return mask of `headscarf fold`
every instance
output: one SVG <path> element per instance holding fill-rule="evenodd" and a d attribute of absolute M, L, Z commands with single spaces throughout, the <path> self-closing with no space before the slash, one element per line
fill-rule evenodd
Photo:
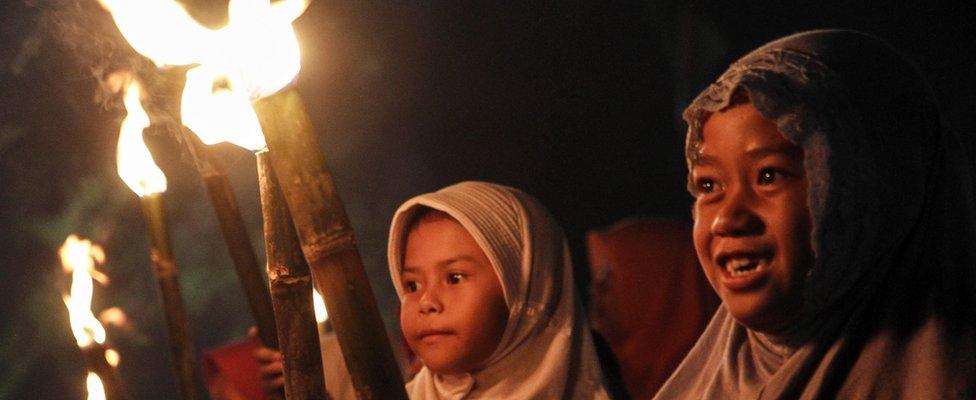
<path fill-rule="evenodd" d="M 437 374 L 424 367 L 407 386 L 409 397 L 416 399 L 459 399 L 466 398 L 521 399 L 607 399 L 599 364 L 587 322 L 575 290 L 571 261 L 563 232 L 547 210 L 534 198 L 516 189 L 483 182 L 463 182 L 432 193 L 421 195 L 407 201 L 395 213 L 391 227 L 388 253 L 391 279 L 400 282 L 408 226 L 417 211 L 425 207 L 445 212 L 459 222 L 472 236 L 489 259 L 500 281 L 509 311 L 507 324 L 500 343 L 481 370 L 459 375 Z M 401 299 L 403 295 L 401 285 L 394 285 Z"/>
<path fill-rule="evenodd" d="M 799 321 L 786 336 L 770 337 L 742 326 L 721 306 L 696 346 L 661 391 L 657 398 L 731 398 L 754 399 L 799 398 L 976 398 L 976 355 L 974 351 L 976 242 L 972 173 L 958 137 L 943 124 L 930 89 L 914 66 L 884 42 L 866 34 L 844 30 L 821 30 L 797 34 L 766 44 L 737 61 L 684 111 L 689 127 L 685 152 L 690 165 L 701 149 L 702 127 L 709 115 L 731 105 L 735 91 L 743 90 L 763 117 L 775 123 L 785 138 L 803 148 L 813 230 L 811 236 L 816 259 L 804 285 L 804 305 Z"/>

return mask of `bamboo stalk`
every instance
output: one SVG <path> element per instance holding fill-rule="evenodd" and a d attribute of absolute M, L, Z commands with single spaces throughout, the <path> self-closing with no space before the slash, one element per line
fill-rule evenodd
<path fill-rule="evenodd" d="M 327 399 L 325 386 L 318 331 L 316 325 L 312 295 L 312 280 L 308 266 L 303 256 L 286 204 L 266 150 L 257 154 L 257 161 L 264 226 L 268 272 L 275 315 L 278 322 L 278 335 L 284 362 L 285 398 L 291 400 Z"/>
<path fill-rule="evenodd" d="M 174 358 L 181 398 L 185 400 L 192 400 L 205 398 L 198 389 L 203 386 L 198 384 L 200 376 L 185 308 L 180 291 L 177 266 L 174 260 L 167 227 L 163 199 L 161 193 L 153 193 L 140 198 L 152 242 L 151 257 L 154 274 L 160 287 L 171 348 Z"/>
<path fill-rule="evenodd" d="M 117 369 L 109 364 L 106 358 L 106 346 L 93 341 L 90 345 L 81 348 L 88 371 L 93 372 L 98 375 L 102 382 L 105 392 L 106 400 L 126 400 L 128 398 L 119 375 Z"/>
<path fill-rule="evenodd" d="M 232 188 L 221 160 L 213 155 L 197 136 L 189 132 L 185 132 L 185 139 L 210 197 L 241 285 L 257 327 L 259 338 L 264 346 L 278 350 L 278 340 L 276 335 L 275 318 L 267 286 L 257 261 Z"/>
<path fill-rule="evenodd" d="M 300 95 L 295 88 L 291 87 L 270 96 L 255 101 L 254 106 L 269 146 L 271 160 L 298 235 L 303 253 L 327 306 L 344 357 L 358 397 L 362 399 L 407 399 L 402 378 L 355 243 L 353 232 L 320 148 Z"/>

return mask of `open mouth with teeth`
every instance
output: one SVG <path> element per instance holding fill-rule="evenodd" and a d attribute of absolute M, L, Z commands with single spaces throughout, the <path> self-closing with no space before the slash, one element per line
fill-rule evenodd
<path fill-rule="evenodd" d="M 765 252 L 759 253 L 741 253 L 720 255 L 716 261 L 718 265 L 722 270 L 722 282 L 725 287 L 730 290 L 736 291 L 753 289 L 764 281 L 769 269 L 772 255 Z"/>
<path fill-rule="evenodd" d="M 765 263 L 763 259 L 757 258 L 750 258 L 742 257 L 740 258 L 731 258 L 724 263 L 725 270 L 733 277 L 738 277 L 761 271 Z"/>

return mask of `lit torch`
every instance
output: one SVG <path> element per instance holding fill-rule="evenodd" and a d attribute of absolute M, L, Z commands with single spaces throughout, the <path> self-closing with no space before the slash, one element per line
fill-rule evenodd
<path fill-rule="evenodd" d="M 306 8 L 305 0 L 283 0 L 272 4 L 267 0 L 230 0 L 227 26 L 212 30 L 201 27 L 178 5 L 170 0 L 150 0 L 136 3 L 119 0 L 100 0 L 114 17 L 123 34 L 137 51 L 155 61 L 157 65 L 176 65 L 201 64 L 189 71 L 186 91 L 190 90 L 193 70 L 199 68 L 202 75 L 219 75 L 237 91 L 248 93 L 270 151 L 259 155 L 259 171 L 265 171 L 262 186 L 273 180 L 280 183 L 280 191 L 289 212 L 279 213 L 269 222 L 268 205 L 263 205 L 266 224 L 293 225 L 304 257 L 318 286 L 322 289 L 350 376 L 360 399 L 406 399 L 401 376 L 355 243 L 354 236 L 300 95 L 291 84 L 300 69 L 299 45 L 291 24 Z M 195 123 L 185 97 L 182 112 L 185 124 L 199 133 L 200 127 L 217 117 L 205 115 Z M 163 16 L 171 16 L 174 21 L 159 23 Z M 225 105 L 237 100 L 225 96 Z M 249 118 L 250 113 L 239 114 L 241 119 Z M 279 336 L 283 348 L 287 339 Z M 267 195 L 262 188 L 262 203 Z M 273 238 L 272 242 L 289 239 Z M 273 262 L 269 255 L 269 269 Z"/>
<path fill-rule="evenodd" d="M 291 83 L 298 70 L 290 67 L 300 63 L 297 42 L 289 22 L 286 33 L 283 24 L 264 31 L 270 47 L 281 46 L 295 51 L 279 65 L 263 68 L 263 76 L 249 75 L 253 104 L 267 142 L 274 174 L 286 203 L 306 261 L 323 296 L 347 366 L 358 396 L 364 399 L 407 399 L 397 362 L 384 329 L 372 290 L 355 243 L 353 232 L 300 95 Z M 267 18 L 266 24 L 285 22 Z M 276 59 L 259 55 L 266 62 Z"/>
<path fill-rule="evenodd" d="M 197 388 L 202 386 L 197 384 L 199 375 L 184 303 L 180 293 L 177 268 L 171 247 L 162 194 L 166 189 L 166 179 L 162 172 L 155 164 L 150 153 L 143 140 L 142 132 L 151 123 L 140 102 L 141 88 L 136 81 L 132 79 L 127 86 L 124 97 L 124 104 L 128 114 L 121 124 L 118 146 L 117 166 L 120 177 L 140 198 L 151 241 L 151 258 L 154 274 L 160 287 L 171 347 L 174 357 L 182 399 L 194 399 L 201 398 Z"/>
<path fill-rule="evenodd" d="M 256 118 L 246 97 L 239 91 L 233 91 L 229 80 L 207 66 L 199 66 L 188 71 L 182 99 L 182 118 L 184 124 L 200 136 L 184 130 L 184 138 L 209 194 L 240 282 L 255 320 L 260 339 L 267 348 L 279 348 L 274 312 L 266 283 L 256 258 L 235 196 L 222 161 L 212 153 L 205 144 L 219 143 L 232 135 L 245 148 L 265 148 L 264 141 Z"/>
<path fill-rule="evenodd" d="M 106 332 L 90 309 L 94 290 L 94 275 L 105 281 L 104 277 L 95 269 L 96 265 L 104 262 L 104 253 L 101 248 L 87 240 L 82 240 L 74 235 L 70 235 L 59 250 L 63 270 L 72 276 L 69 294 L 64 295 L 63 299 L 69 313 L 69 320 L 73 335 L 84 356 L 89 373 L 87 379 L 88 399 L 118 400 L 126 397 L 116 369 L 118 362 L 118 354 L 105 346 Z"/>
<path fill-rule="evenodd" d="M 397 362 L 384 329 L 372 291 L 355 242 L 354 235 L 331 174 L 326 164 L 301 97 L 292 85 L 272 95 L 255 100 L 253 104 L 259 118 L 270 152 L 275 174 L 286 202 L 305 257 L 330 312 L 330 317 L 358 397 L 366 399 L 407 399 Z"/>
<path fill-rule="evenodd" d="M 222 161 L 204 145 L 225 141 L 224 136 L 233 135 L 247 148 L 255 146 L 264 147 L 264 141 L 257 120 L 243 91 L 230 90 L 230 79 L 217 68 L 228 65 L 219 52 L 207 51 L 229 34 L 227 29 L 215 31 L 205 28 L 194 21 L 180 5 L 168 0 L 153 0 L 142 2 L 103 0 L 101 4 L 112 13 L 120 30 L 135 50 L 151 58 L 158 66 L 202 63 L 189 71 L 182 100 L 182 118 L 185 124 L 199 134 L 199 138 L 191 133 L 184 132 L 185 141 L 206 188 L 217 216 L 224 239 L 257 327 L 258 335 L 265 347 L 278 348 L 274 315 L 266 283 L 260 269 L 235 196 Z M 243 106 L 247 113 L 238 113 Z M 166 35 L 159 35 L 160 30 L 165 30 Z"/>
<path fill-rule="evenodd" d="M 202 143 L 213 144 L 226 141 L 256 152 L 263 214 L 268 273 L 279 347 L 283 355 L 286 398 L 293 400 L 326 398 L 318 334 L 315 327 L 313 305 L 311 300 L 312 280 L 278 184 L 272 172 L 269 156 L 257 118 L 246 95 L 231 78 L 205 65 L 188 70 L 182 101 L 182 119 L 184 124 L 199 136 Z"/>

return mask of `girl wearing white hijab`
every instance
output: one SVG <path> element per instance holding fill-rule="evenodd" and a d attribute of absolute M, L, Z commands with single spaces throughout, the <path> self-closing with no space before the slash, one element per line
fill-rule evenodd
<path fill-rule="evenodd" d="M 701 264 L 723 303 L 696 345 L 655 398 L 664 399 L 976 399 L 976 225 L 971 167 L 958 137 L 942 123 L 936 101 L 916 68 L 887 44 L 870 36 L 850 30 L 810 31 L 773 41 L 738 60 L 684 111 L 689 126 L 686 148 L 689 170 L 689 189 L 696 198 L 694 239 Z"/>
<path fill-rule="evenodd" d="M 561 229 L 543 206 L 534 198 L 516 189 L 484 182 L 464 182 L 408 200 L 400 207 L 393 218 L 388 252 L 390 272 L 401 301 L 401 325 L 409 346 L 424 362 L 424 367 L 406 387 L 412 399 L 608 399 L 588 325 L 574 288 L 573 272 L 566 242 Z"/>

